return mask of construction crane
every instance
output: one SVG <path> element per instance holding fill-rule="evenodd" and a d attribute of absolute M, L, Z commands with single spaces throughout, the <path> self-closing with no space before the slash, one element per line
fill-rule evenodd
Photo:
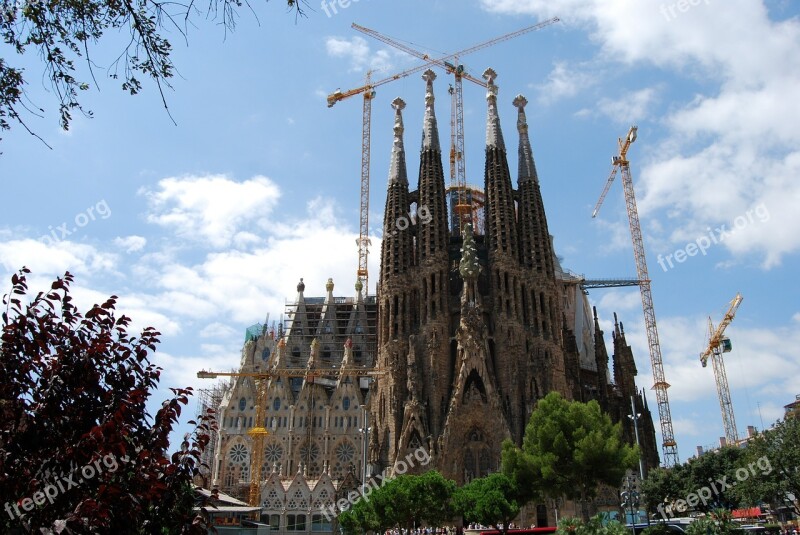
<path fill-rule="evenodd" d="M 676 441 L 674 435 L 667 391 L 670 385 L 666 382 L 665 377 L 656 321 L 643 241 L 627 153 L 637 136 L 637 126 L 632 126 L 624 139 L 618 139 L 619 153 L 612 158 L 612 170 L 591 217 L 596 216 L 615 178 L 617 171 L 620 171 L 627 211 L 639 284 L 653 376 L 662 434 L 662 448 L 665 467 L 677 466 L 679 460 Z"/>
<path fill-rule="evenodd" d="M 723 336 L 725 330 L 732 321 L 743 298 L 740 293 L 737 293 L 723 319 L 715 329 L 710 317 L 708 318 L 709 338 L 707 346 L 700 356 L 700 360 L 703 367 L 707 367 L 707 360 L 711 357 L 724 428 L 727 444 L 733 447 L 738 440 L 738 435 L 727 377 L 722 353 L 731 352 L 732 346 L 729 338 Z"/>
<path fill-rule="evenodd" d="M 197 377 L 201 379 L 215 379 L 219 377 L 248 377 L 254 379 L 256 386 L 255 425 L 248 432 L 252 439 L 249 494 L 248 503 L 254 507 L 258 507 L 260 503 L 260 481 L 264 457 L 264 450 L 265 440 L 269 433 L 265 426 L 266 420 L 268 385 L 268 380 L 277 377 L 301 377 L 312 383 L 316 377 L 367 376 L 375 376 L 385 373 L 379 369 L 371 368 L 308 369 L 303 368 L 295 369 L 275 369 L 265 372 L 216 372 L 204 370 L 197 372 Z"/>
<path fill-rule="evenodd" d="M 455 191 L 457 200 L 454 209 L 457 228 L 452 229 L 454 233 L 460 233 L 462 227 L 471 220 L 472 207 L 467 197 L 467 186 L 466 179 L 462 80 L 466 79 L 486 89 L 487 83 L 468 74 L 457 58 L 496 44 L 545 27 L 559 21 L 558 16 L 542 22 L 486 41 L 443 58 L 435 59 L 426 54 L 388 37 L 374 30 L 352 23 L 353 28 L 382 42 L 427 62 L 435 64 L 454 76 L 454 83 L 449 90 L 452 98 L 451 112 L 450 188 Z"/>

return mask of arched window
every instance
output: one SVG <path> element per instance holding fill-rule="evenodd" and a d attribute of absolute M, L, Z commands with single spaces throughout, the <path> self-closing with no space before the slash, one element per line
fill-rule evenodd
<path fill-rule="evenodd" d="M 349 410 L 350 406 L 350 398 L 348 397 L 344 397 L 342 401 L 342 406 L 343 410 Z"/>
<path fill-rule="evenodd" d="M 280 409 L 281 405 L 281 401 L 279 397 L 275 397 L 273 401 L 273 410 L 277 411 L 278 410 Z"/>
<path fill-rule="evenodd" d="M 267 361 L 269 358 L 271 353 L 269 348 L 265 348 L 262 352 L 261 358 L 263 359 L 261 360 Z"/>
<path fill-rule="evenodd" d="M 239 409 L 240 411 L 244 411 L 246 408 L 246 399 L 245 397 L 241 397 L 239 401 Z"/>

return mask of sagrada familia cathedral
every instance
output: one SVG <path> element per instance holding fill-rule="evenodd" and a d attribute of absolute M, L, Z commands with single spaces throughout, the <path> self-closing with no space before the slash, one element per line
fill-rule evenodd
<path fill-rule="evenodd" d="M 568 399 L 596 402 L 621 425 L 628 443 L 636 440 L 630 419 L 631 397 L 639 415 L 639 435 L 646 468 L 659 465 L 652 415 L 634 380 L 638 371 L 622 325 L 614 315 L 613 369 L 598 317 L 575 278 L 562 269 L 553 249 L 528 132 L 524 97 L 516 96 L 519 167 L 515 189 L 500 121 L 495 74 L 490 68 L 485 75 L 488 85 L 482 225 L 452 225 L 435 112 L 434 71 L 425 71 L 425 105 L 418 179 L 414 190 L 408 182 L 404 141 L 403 100 L 394 99 L 394 136 L 384 216 L 384 229 L 393 229 L 397 220 L 425 208 L 426 219 L 396 232 L 384 232 L 377 295 L 367 297 L 360 282 L 355 283 L 355 297 L 335 297 L 333 281 L 327 280 L 325 298 L 306 297 L 302 278 L 280 326 L 248 332 L 239 371 L 246 374 L 288 369 L 309 372 L 295 376 L 276 375 L 267 382 L 266 426 L 270 431 L 262 452 L 253 452 L 247 430 L 255 425 L 256 383 L 252 377 L 240 377 L 206 397 L 219 409 L 220 428 L 210 459 L 212 483 L 228 494 L 245 496 L 251 477 L 261 478 L 262 517 L 278 532 L 330 531 L 337 500 L 376 474 L 393 474 L 403 459 L 403 471 L 418 473 L 433 468 L 460 484 L 499 470 L 501 442 L 508 438 L 521 445 L 525 427 L 538 399 L 555 390 Z M 526 522 L 553 526 L 553 511 L 543 504 L 533 507 Z M 264 455 L 261 474 L 250 474 L 250 455 Z M 413 462 L 423 450 L 426 463 Z M 361 368 L 365 373 L 338 373 Z"/>

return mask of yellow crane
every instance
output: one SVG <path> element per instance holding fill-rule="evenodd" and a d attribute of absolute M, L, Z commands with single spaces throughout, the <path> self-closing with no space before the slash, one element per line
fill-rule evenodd
<path fill-rule="evenodd" d="M 666 383 L 651 290 L 644 246 L 627 153 L 631 144 L 637 139 L 637 126 L 632 126 L 624 139 L 618 139 L 619 153 L 612 158 L 612 170 L 591 217 L 596 216 L 613 182 L 618 170 L 620 171 L 628 217 L 638 278 L 653 375 L 662 435 L 662 445 L 664 464 L 668 467 L 675 466 L 679 461 L 676 441 L 674 435 L 667 390 L 670 385 Z"/>
<path fill-rule="evenodd" d="M 405 44 L 388 37 L 374 30 L 353 23 L 352 27 L 358 31 L 420 59 L 443 68 L 445 72 L 454 76 L 454 85 L 449 89 L 452 98 L 451 113 L 450 189 L 456 193 L 455 217 L 456 227 L 452 230 L 459 233 L 464 224 L 471 221 L 472 206 L 467 197 L 467 183 L 466 183 L 462 80 L 466 79 L 484 88 L 488 87 L 486 82 L 468 74 L 457 58 L 545 27 L 560 21 L 557 17 L 491 39 L 445 57 L 436 59 Z"/>
<path fill-rule="evenodd" d="M 722 416 L 727 445 L 735 446 L 738 439 L 738 435 L 728 382 L 722 353 L 730 352 L 732 348 L 730 339 L 724 336 L 724 332 L 733 319 L 743 298 L 738 291 L 721 322 L 715 329 L 710 317 L 708 318 L 709 340 L 706 348 L 700 355 L 701 365 L 706 368 L 709 357 L 711 358 Z"/>
<path fill-rule="evenodd" d="M 252 439 L 249 497 L 248 501 L 251 506 L 258 507 L 260 503 L 260 494 L 261 470 L 263 465 L 265 440 L 269 433 L 265 426 L 267 405 L 268 380 L 275 377 L 303 377 L 309 382 L 313 382 L 315 377 L 364 376 L 374 376 L 385 373 L 378 369 L 372 368 L 354 368 L 309 369 L 303 368 L 290 369 L 286 368 L 262 372 L 218 372 L 202 370 L 197 373 L 197 377 L 201 379 L 215 379 L 219 377 L 248 377 L 253 379 L 256 385 L 255 424 L 248 432 Z"/>
<path fill-rule="evenodd" d="M 365 295 L 368 291 L 369 219 L 369 182 L 370 174 L 371 104 L 376 94 L 375 88 L 425 69 L 431 64 L 443 66 L 456 77 L 456 85 L 454 91 L 455 111 L 455 131 L 461 133 L 451 137 L 453 141 L 451 149 L 451 183 L 455 172 L 458 167 L 456 183 L 464 186 L 457 189 L 458 200 L 457 207 L 461 214 L 469 212 L 465 210 L 466 183 L 464 159 L 463 106 L 461 92 L 461 78 L 466 78 L 486 88 L 486 83 L 465 73 L 462 65 L 458 65 L 458 57 L 557 22 L 559 18 L 553 18 L 541 23 L 498 37 L 457 53 L 434 58 L 409 48 L 407 52 L 424 60 L 424 64 L 409 69 L 372 83 L 369 71 L 364 85 L 345 91 L 337 90 L 327 96 L 327 107 L 333 107 L 336 103 L 356 95 L 363 95 L 360 204 L 357 277 L 363 282 Z M 395 46 L 394 42 L 371 30 L 353 23 L 354 28 Z"/>
<path fill-rule="evenodd" d="M 371 81 L 371 71 L 368 71 L 364 85 L 344 92 L 338 90 L 326 96 L 328 108 L 333 107 L 336 103 L 356 95 L 363 95 L 362 118 L 362 137 L 359 228 L 359 236 L 357 240 L 358 256 L 357 278 L 362 281 L 365 296 L 368 292 L 368 258 L 370 242 L 369 237 L 369 203 L 371 119 L 371 113 L 372 101 L 376 95 L 375 88 L 425 69 L 429 65 L 426 63 L 374 82 Z"/>

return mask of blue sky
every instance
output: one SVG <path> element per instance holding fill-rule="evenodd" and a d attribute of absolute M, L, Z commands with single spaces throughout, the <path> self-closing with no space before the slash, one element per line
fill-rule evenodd
<path fill-rule="evenodd" d="M 174 125 L 151 84 L 137 97 L 126 96 L 101 68 L 97 87 L 81 95 L 94 118 L 76 117 L 70 132 L 59 132 L 54 101 L 33 58 L 13 58 L 28 69 L 30 99 L 47 113 L 28 122 L 54 148 L 50 150 L 19 128 L 2 136 L 0 163 L 4 208 L 0 217 L 0 274 L 5 281 L 22 264 L 33 269 L 32 288 L 39 289 L 67 269 L 76 275 L 75 294 L 84 307 L 117 293 L 121 309 L 141 326 L 154 325 L 164 333 L 156 359 L 165 369 L 162 386 L 204 386 L 194 375 L 200 368 L 227 369 L 237 366 L 245 328 L 268 315 L 277 320 L 302 275 L 309 295 L 322 295 L 328 276 L 336 282 L 336 295 L 351 295 L 355 277 L 360 165 L 361 98 L 355 97 L 327 109 L 325 95 L 362 85 L 367 68 L 387 77 L 419 63 L 349 28 L 353 21 L 430 52 L 452 52 L 557 15 L 562 22 L 461 58 L 470 73 L 478 77 L 489 65 L 498 72 L 499 104 L 512 170 L 516 170 L 515 94 L 525 94 L 531 136 L 551 232 L 565 267 L 592 278 L 633 276 L 635 271 L 621 184 L 615 183 L 596 220 L 590 214 L 607 178 L 617 138 L 637 123 L 639 136 L 629 152 L 645 239 L 675 432 L 682 460 L 692 455 L 696 445 L 712 446 L 724 433 L 711 369 L 699 366 L 709 314 L 717 322 L 738 290 L 745 298 L 728 333 L 735 345 L 726 362 L 738 427 L 770 425 L 799 391 L 800 310 L 796 280 L 800 265 L 800 151 L 800 70 L 798 4 L 787 1 L 721 0 L 652 1 L 648 0 L 529 0 L 355 1 L 330 16 L 313 0 L 306 18 L 295 20 L 279 0 L 254 5 L 260 25 L 244 10 L 235 32 L 227 35 L 211 21 L 199 20 L 186 43 L 172 35 L 178 73 L 166 95 Z M 415 182 L 425 87 L 418 73 L 378 88 L 373 107 L 370 283 L 374 289 L 392 133 L 391 99 L 403 97 L 409 170 Z M 642 387 L 652 383 L 638 290 L 593 290 L 607 334 L 616 310 L 636 353 Z M 464 83 L 467 181 L 482 184 L 485 111 L 484 88 Z M 449 143 L 448 77 L 438 72 L 436 102 L 443 147 Z M 112 35 L 96 50 L 95 61 L 105 67 L 115 56 L 120 40 Z M 718 238 L 720 226 L 737 229 L 699 253 L 692 247 Z"/>

